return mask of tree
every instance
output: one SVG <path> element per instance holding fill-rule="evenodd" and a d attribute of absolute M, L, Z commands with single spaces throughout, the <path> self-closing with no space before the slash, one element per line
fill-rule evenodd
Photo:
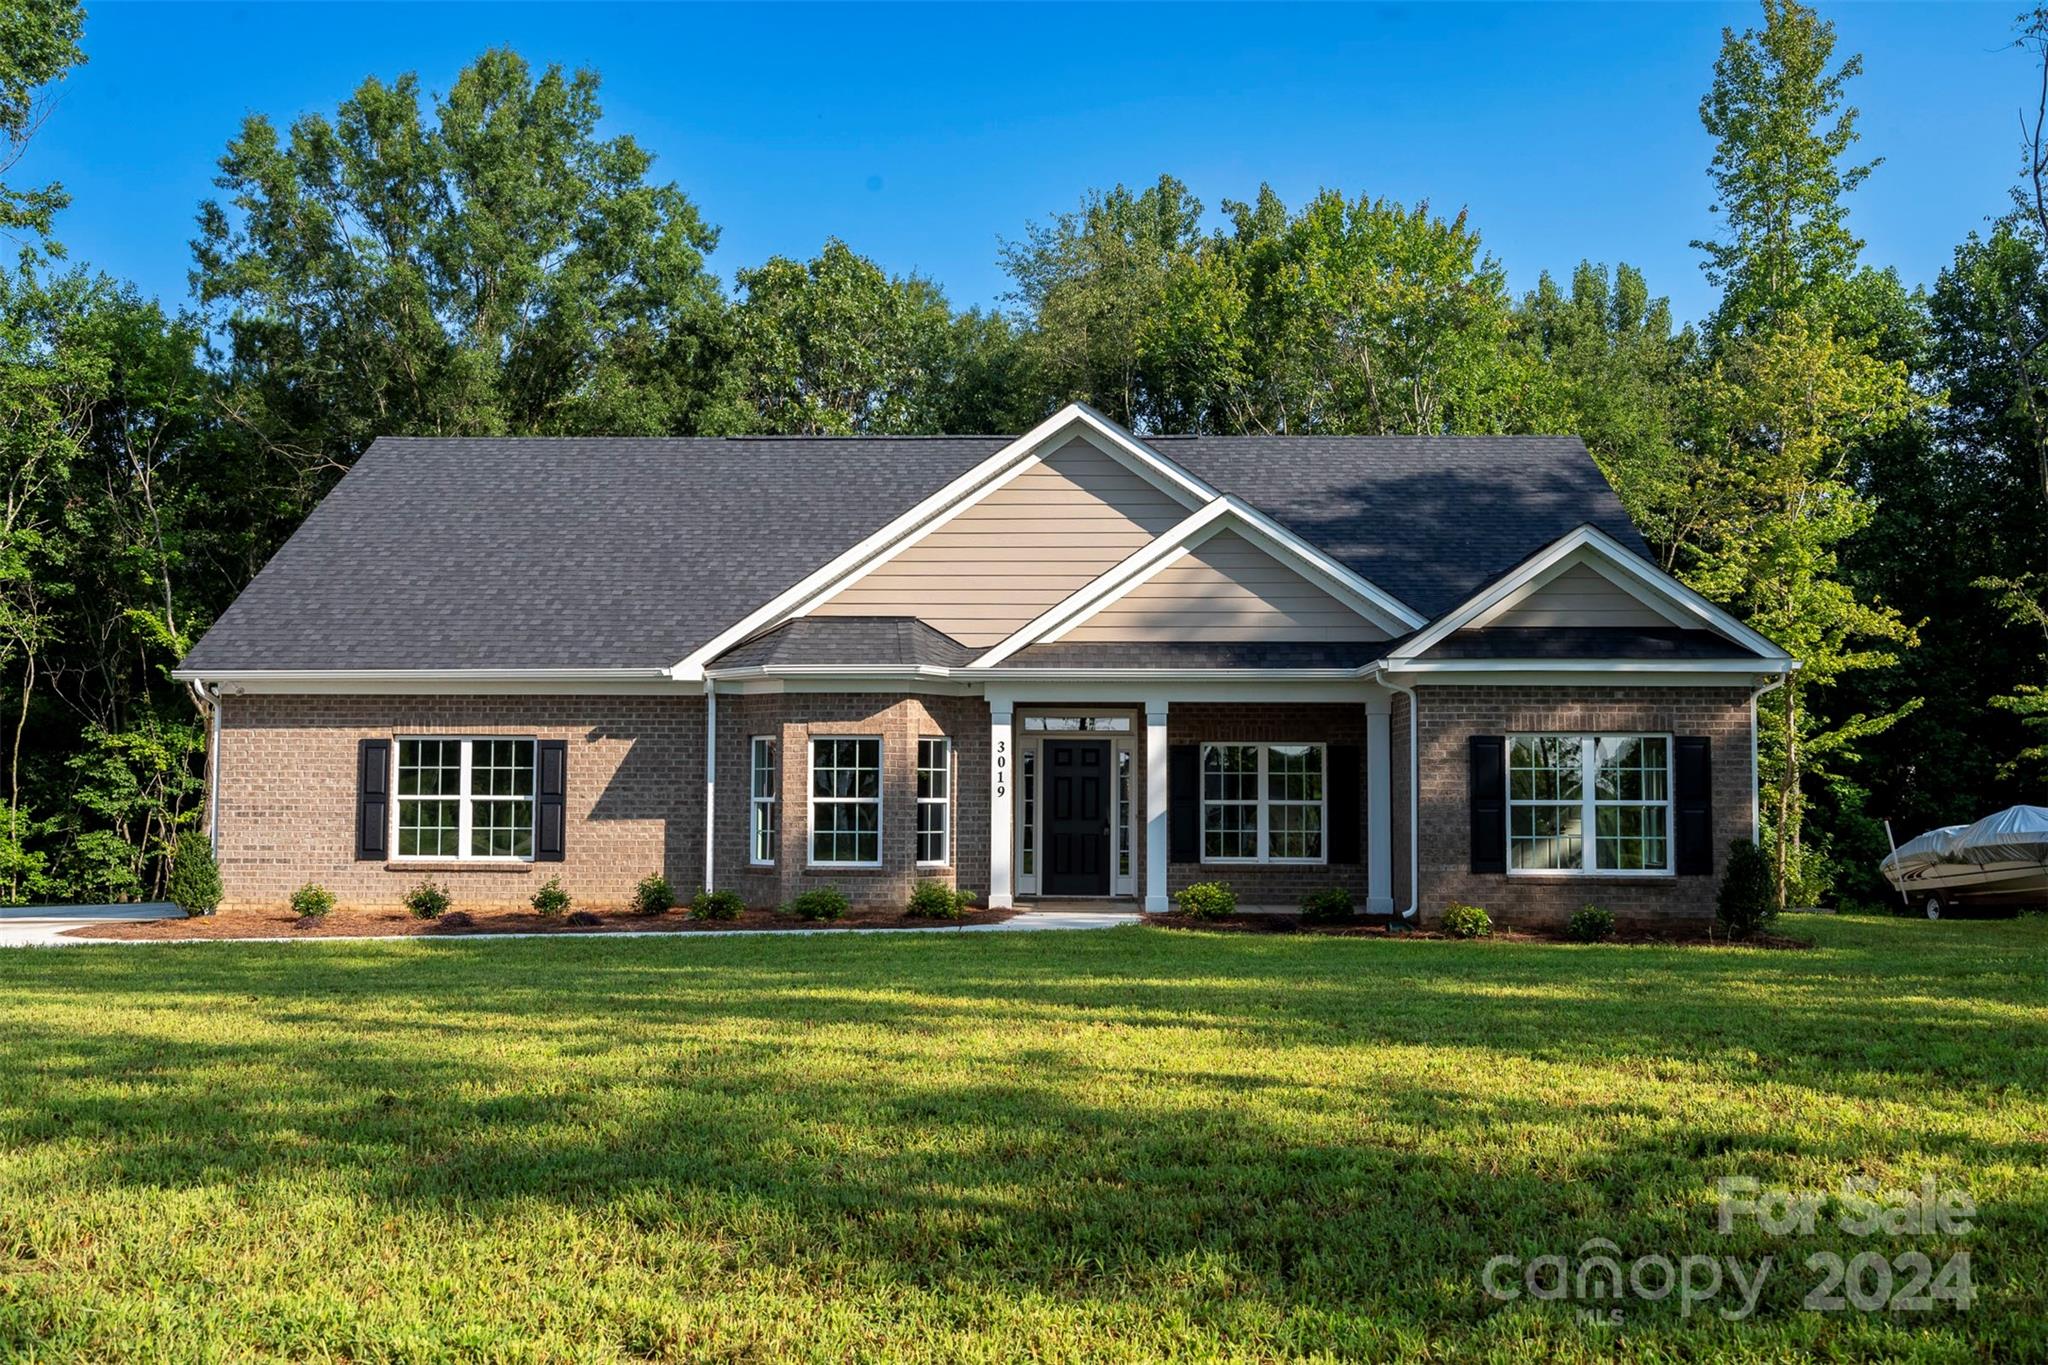
<path fill-rule="evenodd" d="M 229 198 L 202 206 L 193 285 L 227 344 L 232 420 L 309 471 L 309 497 L 380 434 L 666 433 L 693 430 L 716 367 L 721 295 L 703 260 L 717 236 L 675 184 L 649 181 L 652 158 L 629 137 L 599 138 L 598 77 L 550 67 L 537 78 L 516 54 L 499 49 L 477 59 L 424 111 L 416 77 L 368 81 L 329 118 L 305 116 L 283 140 L 265 117 L 250 117 L 221 160 L 217 183 Z"/>
<path fill-rule="evenodd" d="M 1862 71 L 1856 54 L 1833 66 L 1835 27 L 1795 0 L 1763 0 L 1764 28 L 1739 34 L 1725 29 L 1711 89 L 1700 105 L 1701 122 L 1718 143 L 1708 171 L 1716 186 L 1715 211 L 1723 218 L 1723 241 L 1696 241 L 1709 281 L 1724 292 L 1712 326 L 1716 337 L 1769 326 L 1783 309 L 1804 309 L 1814 318 L 1827 312 L 1831 297 L 1852 276 L 1862 244 L 1848 229 L 1846 199 L 1881 161 L 1853 165 L 1846 158 L 1857 140 L 1855 107 L 1845 105 L 1848 82 Z"/>
<path fill-rule="evenodd" d="M 50 86 L 62 80 L 71 68 L 86 61 L 79 44 L 85 15 L 76 0 L 8 0 L 0 5 L 0 178 L 16 167 L 51 108 Z M 54 255 L 62 251 L 46 242 L 55 213 L 69 202 L 59 184 L 23 191 L 0 184 L 0 233 L 29 235 L 21 250 L 21 267 L 26 270 L 37 254 L 38 241 Z"/>
<path fill-rule="evenodd" d="M 2013 626 L 2031 636 L 2037 636 L 2041 676 L 2048 677 L 2048 573 L 2030 574 L 2018 579 L 1983 578 L 1976 585 L 1994 593 L 1999 606 Z M 1991 697 L 1991 705 L 2019 717 L 2029 736 L 2035 740 L 2000 768 L 2002 775 L 2009 776 L 2027 772 L 2048 776 L 2048 683 L 2025 682 L 2016 684 L 2010 693 Z"/>

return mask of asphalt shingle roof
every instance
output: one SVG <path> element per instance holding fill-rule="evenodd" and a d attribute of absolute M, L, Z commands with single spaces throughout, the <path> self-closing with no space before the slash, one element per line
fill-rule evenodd
<path fill-rule="evenodd" d="M 928 665 L 955 667 L 968 663 L 981 653 L 915 617 L 806 617 L 793 620 L 721 654 L 711 666 L 722 669 L 776 665 Z"/>
<path fill-rule="evenodd" d="M 1004 446 L 1010 437 L 917 438 L 382 438 L 372 446 L 193 650 L 182 666 L 191 670 L 665 668 Z M 1643 544 L 1577 438 L 1156 437 L 1154 447 L 1223 491 L 1236 494 L 1425 615 L 1435 616 L 1573 527 L 1590 521 L 1640 553 Z"/>

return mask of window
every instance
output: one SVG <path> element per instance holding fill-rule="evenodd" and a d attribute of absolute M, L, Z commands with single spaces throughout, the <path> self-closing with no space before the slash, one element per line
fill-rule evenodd
<path fill-rule="evenodd" d="M 811 740 L 810 863 L 817 865 L 880 866 L 880 780 L 881 740 L 875 737 L 821 738 Z"/>
<path fill-rule="evenodd" d="M 1606 871 L 1664 873 L 1670 872 L 1670 741 L 1664 736 L 1509 736 L 1509 871 L 1581 873 Z"/>
<path fill-rule="evenodd" d="M 779 776 L 776 763 L 777 742 L 773 737 L 759 736 L 750 740 L 750 790 L 749 861 L 756 865 L 773 865 L 777 859 L 779 836 L 777 813 L 779 790 Z"/>
<path fill-rule="evenodd" d="M 396 856 L 403 858 L 460 859 L 529 859 L 533 856 L 535 743 L 532 739 L 400 739 L 398 743 Z"/>
<path fill-rule="evenodd" d="M 944 865 L 950 860 L 948 850 L 950 779 L 950 741 L 943 738 L 919 740 L 917 776 L 917 862 L 927 865 Z"/>
<path fill-rule="evenodd" d="M 1319 863 L 1325 861 L 1325 748 L 1318 744 L 1214 744 L 1202 746 L 1203 815 L 1203 862 L 1274 862 Z"/>
<path fill-rule="evenodd" d="M 1030 876 L 1035 875 L 1035 817 L 1036 811 L 1035 752 L 1028 751 L 1021 754 L 1019 761 L 1019 796 L 1022 825 L 1019 834 L 1019 875 Z"/>
<path fill-rule="evenodd" d="M 1130 716 L 1064 716 L 1028 715 L 1022 720 L 1025 732 L 1106 732 L 1129 733 L 1132 723 Z"/>
<path fill-rule="evenodd" d="M 1127 878 L 1132 874 L 1131 800 L 1132 754 L 1128 749 L 1119 749 L 1117 756 L 1118 813 L 1117 824 L 1117 858 L 1116 877 Z"/>

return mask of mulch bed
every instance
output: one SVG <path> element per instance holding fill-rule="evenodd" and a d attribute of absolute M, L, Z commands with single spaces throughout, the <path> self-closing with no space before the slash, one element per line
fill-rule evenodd
<path fill-rule="evenodd" d="M 832 923 L 805 921 L 773 910 L 749 909 L 736 920 L 720 922 L 691 920 L 685 907 L 658 916 L 624 910 L 577 912 L 577 916 L 595 923 L 569 923 L 570 915 L 544 916 L 532 911 L 453 911 L 437 920 L 421 920 L 402 909 L 336 909 L 320 919 L 303 919 L 287 909 L 226 911 L 207 917 L 146 922 L 99 923 L 73 932 L 72 937 L 131 940 L 198 940 L 267 937 L 318 938 L 368 936 L 452 938 L 487 933 L 597 934 L 626 932 L 713 933 L 736 929 L 825 929 L 937 927 L 999 923 L 1012 917 L 1015 911 L 973 911 L 956 920 L 917 919 L 893 909 L 853 909 Z"/>
<path fill-rule="evenodd" d="M 1335 924 L 1305 924 L 1291 914 L 1237 914 L 1218 919 L 1202 919 L 1176 911 L 1144 914 L 1141 922 L 1169 929 L 1232 933 L 1391 938 L 1425 941 L 1452 941 L 1452 936 L 1436 928 L 1391 930 L 1383 920 L 1361 920 Z M 1814 946 L 1810 940 L 1762 932 L 1734 942 L 1717 929 L 1711 932 L 1702 927 L 1677 927 L 1653 930 L 1621 925 L 1606 942 L 1611 944 L 1671 946 L 1734 946 L 1782 949 L 1804 949 Z M 1571 943 L 1563 929 L 1496 927 L 1488 939 L 1502 942 Z"/>

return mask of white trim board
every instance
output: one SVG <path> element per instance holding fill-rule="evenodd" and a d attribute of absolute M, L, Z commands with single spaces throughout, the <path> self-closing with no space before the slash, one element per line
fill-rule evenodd
<path fill-rule="evenodd" d="M 1672 576 L 1649 564 L 1596 526 L 1581 525 L 1477 593 L 1410 639 L 1386 663 L 1390 671 L 1409 671 L 1423 662 L 1421 656 L 1456 631 L 1465 628 L 1506 602 L 1533 580 L 1544 580 L 1576 562 L 1587 563 L 1661 615 L 1686 627 L 1716 631 L 1782 670 L 1793 665 L 1789 657 L 1773 643 Z M 1692 665 L 1707 661 L 1683 661 Z"/>

